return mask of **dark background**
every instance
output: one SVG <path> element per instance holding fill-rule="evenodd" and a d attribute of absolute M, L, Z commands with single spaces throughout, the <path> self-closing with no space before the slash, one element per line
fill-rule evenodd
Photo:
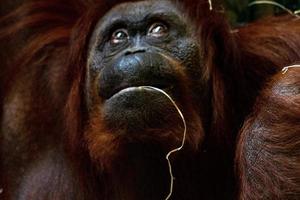
<path fill-rule="evenodd" d="M 225 4 L 225 9 L 227 13 L 229 19 L 232 24 L 236 26 L 242 25 L 244 24 L 269 15 L 278 15 L 286 13 L 286 11 L 284 11 L 280 8 L 277 7 L 273 5 L 262 5 L 262 4 L 249 7 L 249 3 L 256 1 L 254 0 L 224 0 Z M 284 6 L 292 11 L 300 10 L 300 0 L 272 0 L 275 2 L 280 4 Z"/>

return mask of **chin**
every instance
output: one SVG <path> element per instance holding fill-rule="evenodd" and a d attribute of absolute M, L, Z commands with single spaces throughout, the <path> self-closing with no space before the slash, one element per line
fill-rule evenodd
<path fill-rule="evenodd" d="M 89 150 L 93 160 L 97 160 L 102 167 L 111 168 L 113 164 L 119 160 L 129 155 L 138 157 L 141 152 L 146 158 L 148 154 L 151 157 L 163 158 L 171 150 L 178 147 L 182 143 L 184 128 L 183 120 L 178 111 L 172 102 L 174 101 L 184 116 L 184 119 L 187 125 L 187 134 L 185 151 L 196 151 L 202 140 L 202 130 L 200 118 L 196 114 L 195 109 L 185 102 L 189 102 L 182 97 L 187 95 L 175 90 L 171 87 L 161 89 L 150 86 L 132 86 L 120 90 L 104 101 L 102 105 L 95 108 L 85 135 L 88 142 Z"/>

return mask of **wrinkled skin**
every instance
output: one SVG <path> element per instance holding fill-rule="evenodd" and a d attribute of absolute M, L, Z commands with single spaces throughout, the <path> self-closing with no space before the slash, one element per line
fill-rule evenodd
<path fill-rule="evenodd" d="M 158 92 L 137 88 L 139 86 L 153 86 L 164 90 L 172 96 L 187 116 L 187 122 L 191 122 L 189 129 L 193 130 L 189 134 L 194 137 L 193 148 L 197 148 L 203 133 L 199 116 L 200 105 L 186 102 L 196 102 L 200 97 L 191 95 L 197 91 L 189 88 L 186 82 L 195 83 L 192 77 L 193 73 L 201 73 L 199 46 L 193 36 L 191 27 L 187 27 L 187 23 L 178 10 L 170 2 L 164 1 L 162 2 L 142 2 L 131 4 L 123 4 L 114 8 L 100 20 L 93 34 L 90 44 L 90 52 L 88 61 L 87 86 L 88 96 L 87 100 L 90 112 L 90 118 L 101 115 L 104 129 L 108 130 L 110 135 L 139 139 L 144 137 L 159 141 L 164 132 L 175 131 L 176 135 L 170 134 L 170 142 L 175 139 L 174 145 L 178 144 L 182 137 L 182 129 L 180 119 L 176 110 L 168 98 Z M 116 34 L 121 34 L 119 39 L 114 38 Z M 90 152 L 97 154 L 97 149 Z M 153 131 L 158 133 L 153 136 Z M 86 137 L 90 137 L 89 132 Z M 171 147 L 167 146 L 166 150 Z"/>

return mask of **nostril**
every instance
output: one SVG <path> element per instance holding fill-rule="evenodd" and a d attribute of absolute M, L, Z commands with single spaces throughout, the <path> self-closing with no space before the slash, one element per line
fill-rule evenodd
<path fill-rule="evenodd" d="M 145 53 L 146 52 L 146 48 L 129 48 L 131 49 L 127 49 L 125 53 L 125 55 L 128 55 L 138 53 Z"/>

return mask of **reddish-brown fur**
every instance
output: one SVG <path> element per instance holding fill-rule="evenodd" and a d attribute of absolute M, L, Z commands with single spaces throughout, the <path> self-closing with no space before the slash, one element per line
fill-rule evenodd
<path fill-rule="evenodd" d="M 238 167 L 241 193 L 240 194 L 240 199 L 298 199 L 300 195 L 300 150 L 300 83 L 300 68 L 292 68 L 285 74 L 280 73 L 271 80 L 263 91 L 255 104 L 253 113 L 245 123 L 240 136 L 236 159 L 238 163 Z"/>
<path fill-rule="evenodd" d="M 210 11 L 206 0 L 196 1 L 187 0 L 182 3 L 197 25 L 202 54 L 204 71 L 202 78 L 210 92 L 210 105 L 207 106 L 211 113 L 207 118 L 205 126 L 205 139 L 198 152 L 187 158 L 179 155 L 178 160 L 188 160 L 188 164 L 176 166 L 179 185 L 175 185 L 175 199 L 232 199 L 237 196 L 236 188 L 239 188 L 239 198 L 244 199 L 299 199 L 299 150 L 300 135 L 299 121 L 299 70 L 292 70 L 282 76 L 279 71 L 283 67 L 300 61 L 300 20 L 290 17 L 267 19 L 244 27 L 236 31 L 231 29 L 217 7 Z M 79 1 L 44 0 L 40 1 L 30 1 L 0 20 L 0 40 L 16 40 L 22 48 L 13 48 L 10 58 L 1 66 L 0 77 L 1 128 L 1 159 L 0 188 L 4 189 L 0 195 L 0 199 L 112 199 L 112 192 L 119 191 L 124 199 L 135 199 L 137 191 L 129 180 L 139 174 L 146 177 L 148 172 L 140 169 L 149 164 L 141 157 L 141 163 L 130 170 L 126 169 L 117 169 L 115 174 L 101 172 L 87 151 L 87 145 L 83 140 L 86 111 L 82 103 L 88 41 L 97 21 L 113 6 L 125 1 L 85 0 Z M 146 178 L 145 181 L 162 187 L 157 192 L 167 191 L 169 174 L 154 174 L 153 176 L 162 177 L 163 181 L 152 182 Z M 297 92 L 278 93 L 273 87 L 285 88 L 287 84 Z M 269 132 L 260 132 L 254 127 L 257 122 Z M 234 161 L 236 151 L 237 179 L 234 178 Z M 153 166 L 160 171 L 166 170 L 163 166 Z M 278 72 L 271 82 L 265 86 L 269 79 Z M 185 171 L 193 173 L 193 177 L 186 176 Z M 240 136 L 237 140 L 238 131 L 244 125 Z M 149 195 L 156 195 L 156 191 L 149 190 Z M 245 117 L 250 113 L 250 118 L 244 123 Z M 115 156 L 120 152 L 108 152 Z M 257 102 L 253 108 L 256 97 L 260 96 Z M 5 47 L 1 45 L 1 50 L 5 51 Z M 264 150 L 269 154 L 261 154 Z M 121 185 L 116 190 L 115 185 Z M 257 139 L 253 141 L 254 134 Z M 270 105 L 276 104 L 277 108 Z"/>

